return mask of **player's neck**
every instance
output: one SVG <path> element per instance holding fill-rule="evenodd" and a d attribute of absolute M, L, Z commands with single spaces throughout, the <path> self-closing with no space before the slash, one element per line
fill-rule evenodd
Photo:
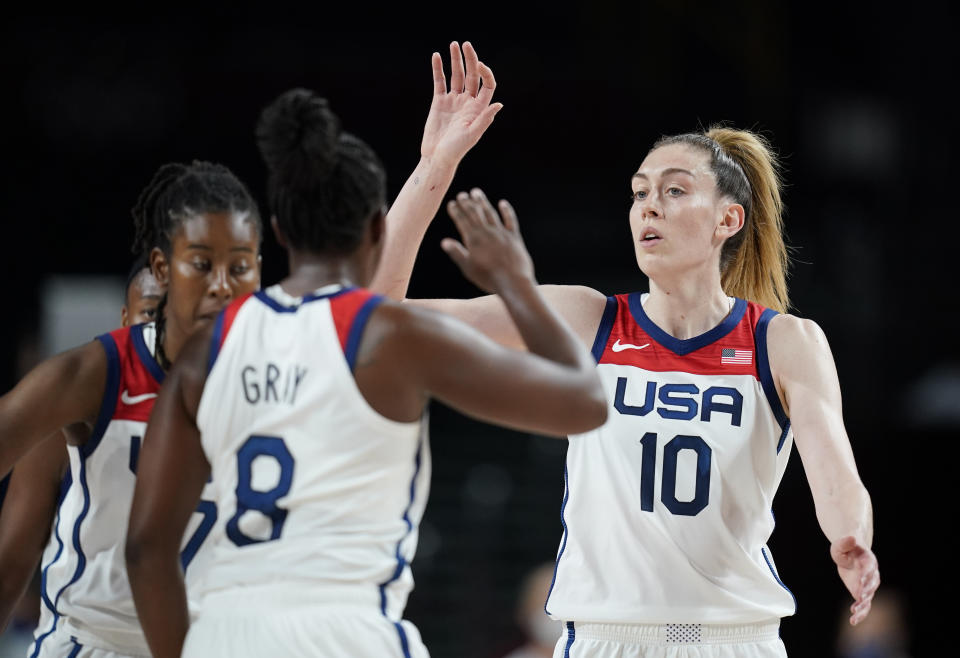
<path fill-rule="evenodd" d="M 689 339 L 707 332 L 721 323 L 731 310 L 731 305 L 727 295 L 723 292 L 718 275 L 713 282 L 696 281 L 665 282 L 650 279 L 650 294 L 644 305 L 644 311 L 653 323 L 672 336 L 679 339 Z"/>
<path fill-rule="evenodd" d="M 363 285 L 366 280 L 358 258 L 354 255 L 339 257 L 325 256 L 288 250 L 289 266 L 289 275 L 280 282 L 281 287 L 287 294 L 297 297 L 306 295 L 322 287 L 337 284 L 345 287 Z"/>

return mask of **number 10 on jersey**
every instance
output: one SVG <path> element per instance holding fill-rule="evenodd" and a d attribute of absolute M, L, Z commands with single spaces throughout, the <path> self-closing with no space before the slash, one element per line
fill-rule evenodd
<path fill-rule="evenodd" d="M 663 505 L 674 515 L 695 516 L 708 505 L 709 497 L 712 450 L 700 436 L 686 435 L 676 435 L 662 447 L 662 472 L 660 498 Z M 658 435 L 654 432 L 647 432 L 639 441 L 642 448 L 642 462 L 640 478 L 641 500 L 641 510 L 649 512 L 654 511 L 655 481 L 658 459 Z M 693 499 L 688 501 L 677 500 L 677 491 L 678 455 L 685 450 L 693 451 L 696 455 L 695 490 Z"/>

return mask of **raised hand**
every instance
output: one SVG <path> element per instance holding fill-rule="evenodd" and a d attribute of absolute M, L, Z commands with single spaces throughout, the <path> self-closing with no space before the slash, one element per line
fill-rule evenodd
<path fill-rule="evenodd" d="M 866 617 L 870 610 L 873 597 L 880 583 L 880 579 L 877 559 L 871 550 L 860 543 L 852 536 L 846 536 L 831 544 L 830 553 L 837 566 L 840 577 L 854 599 L 851 609 L 850 623 L 855 626 Z"/>
<path fill-rule="evenodd" d="M 490 293 L 501 293 L 505 287 L 525 282 L 535 285 L 533 263 L 520 234 L 516 215 L 511 205 L 505 200 L 499 203 L 500 215 L 481 190 L 474 188 L 469 195 L 464 192 L 458 193 L 456 200 L 448 202 L 447 209 L 460 234 L 462 243 L 452 238 L 445 238 L 440 245 L 458 266 L 467 278 L 484 291 Z"/>
<path fill-rule="evenodd" d="M 441 55 L 433 52 L 432 59 L 434 93 L 421 144 L 421 154 L 422 158 L 439 160 L 456 165 L 477 142 L 492 122 L 494 117 L 502 107 L 501 103 L 491 103 L 496 84 L 492 70 L 480 61 L 470 41 L 464 43 L 462 53 L 458 42 L 451 42 L 450 47 L 451 71 L 450 87 L 448 91 Z"/>

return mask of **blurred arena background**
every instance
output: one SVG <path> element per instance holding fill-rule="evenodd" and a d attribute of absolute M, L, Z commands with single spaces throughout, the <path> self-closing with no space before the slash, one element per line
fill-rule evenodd
<path fill-rule="evenodd" d="M 207 3 L 149 5 L 126 16 L 87 8 L 8 13 L 0 27 L 3 63 L 4 167 L 2 275 L 6 285 L 0 379 L 5 392 L 36 359 L 92 337 L 87 322 L 95 308 L 107 329 L 118 324 L 122 279 L 132 259 L 130 207 L 159 164 L 201 158 L 225 163 L 247 182 L 265 210 L 264 173 L 251 133 L 260 108 L 285 88 L 305 85 L 326 95 L 347 129 L 368 140 L 385 162 L 394 196 L 415 164 L 431 92 L 430 54 L 467 39 L 495 72 L 504 109 L 459 171 L 451 193 L 474 185 L 514 203 L 541 282 L 586 284 L 610 294 L 646 287 L 630 246 L 627 216 L 630 177 L 655 138 L 723 121 L 767 133 L 785 160 L 788 239 L 796 259 L 790 284 L 796 314 L 818 320 L 831 341 L 840 374 L 848 431 L 875 510 L 875 545 L 884 585 L 901 603 L 905 652 L 916 657 L 935 653 L 946 640 L 942 603 L 951 587 L 948 543 L 960 422 L 960 357 L 958 327 L 955 110 L 947 91 L 956 83 L 955 34 L 941 10 L 913 2 L 888 11 L 873 3 L 656 1 L 627 3 L 598 0 L 590 3 L 355 6 Z M 436 658 L 499 658 L 524 639 L 513 612 L 524 575 L 557 553 L 565 442 L 492 428 L 435 405 L 431 411 L 434 475 L 407 612 Z M 778 525 L 770 543 L 782 578 L 798 599 L 798 614 L 784 621 L 781 634 L 791 656 L 845 656 L 838 643 L 847 600 L 818 527 L 799 458 L 794 454 L 774 506 Z M 442 211 L 427 235 L 410 288 L 411 298 L 476 295 L 438 247 L 454 229 Z M 285 271 L 284 257 L 270 235 L 264 243 L 263 285 L 276 282 Z"/>

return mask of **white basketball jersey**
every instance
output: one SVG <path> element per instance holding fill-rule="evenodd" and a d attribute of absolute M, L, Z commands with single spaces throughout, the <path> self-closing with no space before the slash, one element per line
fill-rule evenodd
<path fill-rule="evenodd" d="M 413 581 L 409 566 L 416 548 L 418 527 L 427 499 L 431 465 L 424 421 L 400 423 L 385 418 L 371 408 L 357 388 L 352 369 L 367 318 L 381 299 L 360 288 L 325 288 L 303 298 L 293 298 L 275 286 L 232 303 L 217 319 L 211 345 L 208 374 L 197 415 L 203 448 L 211 466 L 222 525 L 210 539 L 210 558 L 201 590 L 211 598 L 232 588 L 266 586 L 285 588 L 312 596 L 372 605 L 393 622 L 399 622 Z M 201 620 L 209 598 L 201 600 Z"/>
<path fill-rule="evenodd" d="M 49 540 L 41 561 L 41 617 L 29 656 L 47 655 L 50 648 L 70 637 L 73 645 L 91 646 L 126 654 L 150 655 L 137 618 L 126 572 L 124 550 L 130 509 L 136 478 L 137 461 L 147 422 L 165 373 L 154 358 L 154 325 L 129 326 L 97 337 L 107 354 L 107 378 L 103 401 L 96 424 L 88 440 L 82 446 L 68 446 L 69 470 L 61 487 L 60 501 Z M 187 531 L 181 564 L 195 564 L 196 552 L 216 518 L 216 510 L 209 501 L 199 507 Z M 187 569 L 188 584 L 193 571 Z"/>
<path fill-rule="evenodd" d="M 569 438 L 562 517 L 564 532 L 558 552 L 555 577 L 545 608 L 552 618 L 569 621 L 624 623 L 749 623 L 793 614 L 796 602 L 779 577 L 766 544 L 774 526 L 771 506 L 792 446 L 792 432 L 773 383 L 767 358 L 766 333 L 773 311 L 737 298 L 728 317 L 714 329 L 688 340 L 675 339 L 651 322 L 642 309 L 641 293 L 610 297 L 592 350 L 610 403 L 608 421 L 596 430 Z"/>

